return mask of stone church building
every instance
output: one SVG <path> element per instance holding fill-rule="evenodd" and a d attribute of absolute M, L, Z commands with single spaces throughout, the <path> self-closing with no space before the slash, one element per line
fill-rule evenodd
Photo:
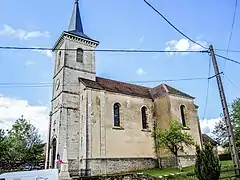
<path fill-rule="evenodd" d="M 136 85 L 100 77 L 96 77 L 95 64 L 95 49 L 100 43 L 84 34 L 79 8 L 78 0 L 76 0 L 68 31 L 64 31 L 59 38 L 53 48 L 55 53 L 54 83 L 49 128 L 49 134 L 46 161 L 46 168 L 55 168 L 59 166 L 57 162 L 60 158 L 67 165 L 65 171 L 68 171 L 71 175 L 86 172 L 91 173 L 91 175 L 120 172 L 152 168 L 158 166 L 154 146 L 154 138 L 150 137 L 153 129 L 163 129 L 168 128 L 169 120 L 174 119 L 178 120 L 184 125 L 184 130 L 193 136 L 195 141 L 200 145 L 200 129 L 198 115 L 198 107 L 193 103 L 195 98 L 166 84 L 161 84 L 153 88 Z M 185 148 L 187 154 L 183 154 L 182 165 L 192 163 L 192 158 L 195 154 L 195 148 Z M 163 158 L 169 155 L 165 150 L 160 153 Z"/>

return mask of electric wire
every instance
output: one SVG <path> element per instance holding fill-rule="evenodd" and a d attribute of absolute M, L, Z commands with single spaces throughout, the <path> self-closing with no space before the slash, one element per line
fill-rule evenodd
<path fill-rule="evenodd" d="M 228 55 L 229 50 L 232 37 L 233 30 L 235 22 L 236 11 L 237 7 L 237 0 L 235 0 L 235 5 L 233 17 L 231 28 L 231 31 L 229 36 L 229 40 L 226 53 Z M 223 71 L 224 71 L 226 64 L 227 60 L 225 59 L 223 67 Z"/>
<path fill-rule="evenodd" d="M 8 83 L 1 82 L 0 84 L 0 88 L 5 87 L 9 88 L 22 87 L 51 87 L 55 85 L 57 84 L 55 83 L 46 83 L 42 82 L 24 83 L 25 82 L 14 83 L 6 82 Z M 191 78 L 173 79 L 157 80 L 139 81 L 127 81 L 126 83 L 144 83 L 155 83 L 166 82 L 183 81 L 200 80 L 205 80 L 209 78 L 207 77 L 197 77 L 195 78 Z M 63 86 L 79 86 L 79 84 L 75 83 L 77 84 L 72 83 L 74 84 L 66 84 Z"/>
<path fill-rule="evenodd" d="M 173 50 L 168 50 L 170 51 L 164 50 L 149 50 L 131 49 L 83 49 L 83 51 L 88 51 L 105 52 L 113 52 L 134 53 L 168 53 L 172 52 L 176 53 L 180 52 L 178 53 L 188 52 L 188 53 L 192 52 L 205 53 L 209 51 L 205 51 L 187 50 L 183 51 Z M 53 50 L 52 48 L 40 47 L 26 47 L 8 46 L 1 46 L 0 49 L 13 50 L 24 50 L 47 51 L 53 51 Z M 55 50 L 73 51 L 76 51 L 76 49 L 54 49 Z"/>
<path fill-rule="evenodd" d="M 210 78 L 208 78 L 207 83 L 207 84 L 206 99 L 205 104 L 203 118 L 202 118 L 204 121 L 206 114 L 207 109 L 209 94 L 209 90 Z M 210 77 L 211 67 L 211 56 L 209 56 L 208 72 L 208 77 Z"/>
<path fill-rule="evenodd" d="M 182 32 L 175 26 L 165 17 L 164 16 L 163 14 L 162 14 L 147 1 L 145 0 L 143 1 L 150 7 L 158 14 L 171 26 L 179 33 L 192 42 L 198 45 L 204 49 L 208 49 L 208 48 L 195 41 L 188 36 Z"/>
<path fill-rule="evenodd" d="M 222 49 L 214 48 L 214 51 L 229 52 L 236 53 L 240 53 L 240 50 L 232 50 Z"/>
<path fill-rule="evenodd" d="M 226 74 L 224 74 L 224 76 L 236 89 L 240 90 L 240 87 L 235 84 L 231 79 L 226 76 Z"/>
<path fill-rule="evenodd" d="M 220 54 L 215 54 L 215 56 L 222 58 L 235 63 L 238 64 L 240 64 L 240 62 L 230 58 L 228 58 L 224 56 L 218 55 Z"/>

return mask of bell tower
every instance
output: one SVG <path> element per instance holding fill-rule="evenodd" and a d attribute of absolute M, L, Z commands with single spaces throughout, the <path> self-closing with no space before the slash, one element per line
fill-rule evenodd
<path fill-rule="evenodd" d="M 95 81 L 96 77 L 95 66 L 95 48 L 98 46 L 99 42 L 88 37 L 84 32 L 80 13 L 78 0 L 75 0 L 73 11 L 68 30 L 63 32 L 55 44 L 53 48 L 55 55 L 52 98 L 51 107 L 49 130 L 48 148 L 46 160 L 46 168 L 57 168 L 57 160 L 62 158 L 64 149 L 65 150 L 69 164 L 69 168 L 74 169 L 78 169 L 79 168 L 74 166 L 79 163 L 79 145 L 80 139 L 79 135 L 80 127 L 80 96 L 79 77 Z"/>

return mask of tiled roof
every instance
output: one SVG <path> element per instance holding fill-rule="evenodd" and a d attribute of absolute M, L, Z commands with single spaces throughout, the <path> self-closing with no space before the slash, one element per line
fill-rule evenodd
<path fill-rule="evenodd" d="M 193 97 L 186 94 L 176 89 L 169 86 L 170 85 L 162 84 L 157 86 L 153 88 L 137 85 L 118 81 L 99 77 L 96 77 L 96 81 L 80 78 L 78 79 L 86 86 L 95 89 L 104 90 L 112 92 L 118 93 L 135 96 L 145 98 L 152 99 L 154 100 L 159 97 L 168 93 L 178 95 L 192 99 Z"/>
<path fill-rule="evenodd" d="M 217 141 L 213 140 L 212 138 L 205 134 L 202 134 L 202 138 L 203 142 L 210 142 L 211 144 L 216 146 L 218 144 Z"/>

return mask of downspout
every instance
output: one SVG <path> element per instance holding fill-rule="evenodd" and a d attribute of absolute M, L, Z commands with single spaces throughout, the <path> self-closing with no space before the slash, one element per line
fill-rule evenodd
<path fill-rule="evenodd" d="M 85 175 L 88 176 L 88 148 L 89 144 L 88 135 L 88 91 L 86 91 L 86 156 L 85 160 L 86 158 L 85 163 L 86 163 L 85 168 Z"/>

